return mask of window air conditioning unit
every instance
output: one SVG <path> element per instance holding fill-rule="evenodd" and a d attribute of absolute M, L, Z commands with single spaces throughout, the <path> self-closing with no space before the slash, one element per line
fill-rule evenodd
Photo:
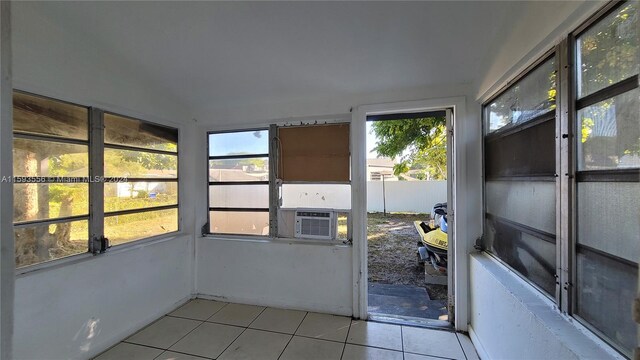
<path fill-rule="evenodd" d="M 297 209 L 295 213 L 295 238 L 334 240 L 337 232 L 337 219 L 336 212 L 332 210 L 320 209 Z"/>

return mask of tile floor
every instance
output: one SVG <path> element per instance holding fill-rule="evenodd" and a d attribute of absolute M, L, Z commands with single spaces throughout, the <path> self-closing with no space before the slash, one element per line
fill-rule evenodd
<path fill-rule="evenodd" d="M 352 320 L 346 317 L 307 312 L 195 299 L 151 324 L 95 358 L 97 360 L 118 359 L 192 360 L 213 359 L 256 359 L 305 360 L 309 359 L 336 360 L 343 359 L 400 360 L 479 359 L 469 338 L 463 335 L 450 332 L 396 325 Z"/>

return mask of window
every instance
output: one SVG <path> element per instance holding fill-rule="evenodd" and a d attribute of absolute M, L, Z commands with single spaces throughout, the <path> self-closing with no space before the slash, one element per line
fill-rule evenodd
<path fill-rule="evenodd" d="M 637 327 L 631 316 L 632 300 L 637 295 L 640 221 L 640 92 L 638 86 L 638 2 L 611 2 L 556 47 L 554 56 L 539 61 L 512 85 L 484 105 L 485 223 L 483 246 L 556 301 L 560 310 L 571 315 L 629 358 L 637 341 Z"/>
<path fill-rule="evenodd" d="M 89 212 L 89 112 L 87 108 L 23 93 L 15 92 L 13 100 L 14 116 L 13 156 L 14 188 L 14 226 L 16 267 L 21 267 L 82 253 L 88 252 L 89 230 L 88 226 Z"/>
<path fill-rule="evenodd" d="M 553 53 L 522 78 L 485 106 L 485 214 L 485 228 L 484 245 L 491 252 L 551 296 L 555 294 L 556 273 L 555 184 L 556 160 L 555 145 L 555 108 L 556 80 L 557 72 Z"/>
<path fill-rule="evenodd" d="M 345 241 L 349 239 L 351 199 L 349 133 L 349 124 L 332 124 L 289 126 L 278 127 L 272 124 L 269 130 L 263 129 L 215 133 L 208 133 L 208 179 L 209 215 L 208 232 L 214 234 L 265 236 L 291 238 L 295 237 L 295 209 L 325 209 L 335 211 L 337 218 L 337 230 L 336 239 Z"/>
<path fill-rule="evenodd" d="M 220 133 L 210 133 L 208 138 L 209 216 L 209 232 L 217 234 L 256 235 L 268 236 L 270 232 L 269 225 L 269 211 L 270 177 L 269 160 L 269 131 L 265 129 Z"/>
<path fill-rule="evenodd" d="M 140 239 L 178 230 L 178 132 L 173 129 L 109 113 L 104 113 L 104 173 L 105 177 L 104 192 L 104 233 L 112 245 L 117 245 Z"/>
<path fill-rule="evenodd" d="M 177 201 L 177 130 L 150 124 L 105 113 L 98 109 L 84 107 L 56 100 L 16 91 L 13 97 L 14 117 L 13 154 L 15 265 L 19 268 L 90 251 L 90 239 L 105 236 L 115 245 L 149 236 L 178 230 Z M 104 208 L 96 208 L 103 201 L 96 201 L 104 196 Z M 89 166 L 103 161 L 105 171 L 99 166 Z M 89 129 L 102 129 L 103 122 L 105 131 Z M 105 184 L 101 181 L 106 175 Z"/>
<path fill-rule="evenodd" d="M 636 343 L 637 327 L 630 316 L 632 301 L 637 294 L 640 222 L 640 92 L 638 88 L 638 35 L 637 2 L 628 2 L 611 9 L 606 15 L 577 35 L 575 40 L 576 58 L 575 72 L 577 92 L 575 124 L 576 128 L 576 254 L 574 310 L 579 320 L 595 330 L 629 357 Z"/>

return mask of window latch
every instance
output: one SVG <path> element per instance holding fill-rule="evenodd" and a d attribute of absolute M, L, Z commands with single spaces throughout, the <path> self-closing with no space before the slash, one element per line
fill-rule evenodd
<path fill-rule="evenodd" d="M 107 249 L 111 247 L 109 243 L 109 239 L 103 235 L 99 237 L 94 237 L 92 238 L 91 249 L 91 253 L 95 255 L 100 254 L 106 252 Z"/>

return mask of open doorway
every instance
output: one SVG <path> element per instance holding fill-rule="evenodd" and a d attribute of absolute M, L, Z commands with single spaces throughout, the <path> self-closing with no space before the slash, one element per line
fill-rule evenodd
<path fill-rule="evenodd" d="M 399 112 L 388 114 L 367 116 L 366 130 L 367 232 L 368 304 L 367 311 L 369 318 L 376 320 L 407 322 L 432 326 L 450 326 L 452 319 L 449 306 L 452 262 L 447 217 L 449 155 L 447 126 L 451 124 L 451 110 L 423 112 Z"/>

